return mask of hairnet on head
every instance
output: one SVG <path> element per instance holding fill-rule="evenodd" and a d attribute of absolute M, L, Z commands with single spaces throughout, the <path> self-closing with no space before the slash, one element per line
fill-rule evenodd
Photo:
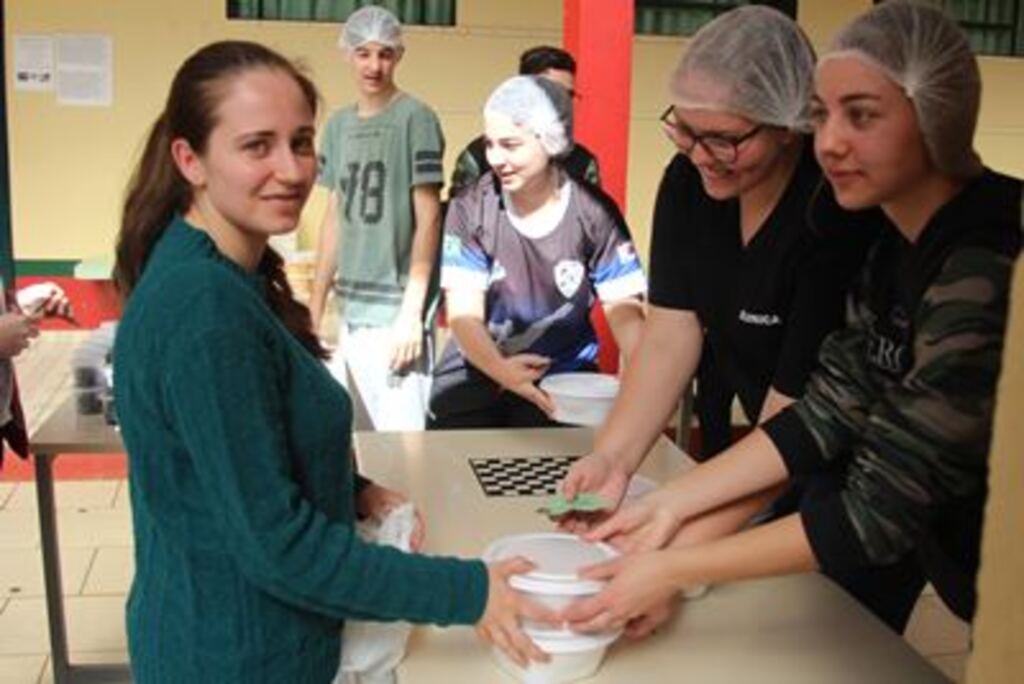
<path fill-rule="evenodd" d="M 806 36 L 793 20 L 777 10 L 762 6 L 750 5 L 736 8 L 719 16 L 698 31 L 684 52 L 670 79 L 669 88 L 673 104 L 683 108 L 706 109 L 741 115 L 757 122 L 800 131 L 810 131 L 808 105 L 813 86 L 814 52 Z"/>
<path fill-rule="evenodd" d="M 923 4 L 890 0 L 863 14 L 840 31 L 821 61 L 842 57 L 858 58 L 878 69 L 903 89 L 913 105 L 926 148 L 932 161 L 940 172 L 955 177 L 965 178 L 978 174 L 983 167 L 973 147 L 973 141 L 980 102 L 981 86 L 979 68 L 966 36 L 955 23 L 937 8 Z"/>
<path fill-rule="evenodd" d="M 354 50 L 367 43 L 373 42 L 399 50 L 403 49 L 401 25 L 396 16 L 384 8 L 376 6 L 365 6 L 350 14 L 344 25 L 338 41 L 339 47 L 349 50 Z"/>
<path fill-rule="evenodd" d="M 568 153 L 572 145 L 572 112 L 571 97 L 565 88 L 542 77 L 534 76 L 516 76 L 505 81 L 493 91 L 484 106 L 484 116 L 491 114 L 501 114 L 511 119 L 515 124 L 524 128 L 536 135 L 546 152 L 553 157 L 559 157 Z"/>

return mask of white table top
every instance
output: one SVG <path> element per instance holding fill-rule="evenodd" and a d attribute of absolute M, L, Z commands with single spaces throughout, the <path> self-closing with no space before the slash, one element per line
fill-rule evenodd
<path fill-rule="evenodd" d="M 674 620 L 643 642 L 615 644 L 592 683 L 644 684 L 679 682 L 817 684 L 880 682 L 945 682 L 945 678 L 907 644 L 826 579 L 818 573 L 714 587 L 706 597 L 684 604 Z M 586 428 L 408 433 L 358 433 L 357 442 L 361 468 L 372 479 L 411 495 L 427 519 L 427 553 L 476 556 L 495 538 L 512 533 L 550 530 L 547 520 L 535 512 L 543 497 L 485 497 L 466 459 L 475 457 L 583 454 L 592 442 L 592 432 Z M 402 684 L 509 681 L 495 666 L 471 629 L 416 628 L 399 675 Z M 660 481 L 687 464 L 687 458 L 663 437 L 640 472 Z"/>

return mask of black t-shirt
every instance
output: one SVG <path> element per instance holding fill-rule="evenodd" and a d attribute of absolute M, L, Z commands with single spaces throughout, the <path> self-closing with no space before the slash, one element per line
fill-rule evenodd
<path fill-rule="evenodd" d="M 824 335 L 843 324 L 844 297 L 878 231 L 873 212 L 847 212 L 839 208 L 813 157 L 810 139 L 783 196 L 747 246 L 741 242 L 739 200 L 718 201 L 706 195 L 698 171 L 685 155 L 677 155 L 666 168 L 657 196 L 650 256 L 650 303 L 661 307 L 696 312 L 705 331 L 705 346 L 714 360 L 714 371 L 701 373 L 728 387 L 713 387 L 714 407 L 699 406 L 701 422 L 726 422 L 732 395 L 737 395 L 749 420 L 756 422 L 769 387 L 789 396 L 800 396 Z"/>

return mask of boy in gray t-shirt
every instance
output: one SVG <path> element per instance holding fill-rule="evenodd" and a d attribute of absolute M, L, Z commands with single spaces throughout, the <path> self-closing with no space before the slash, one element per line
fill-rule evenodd
<path fill-rule="evenodd" d="M 347 371 L 377 430 L 415 430 L 424 428 L 430 373 L 425 324 L 436 299 L 436 278 L 432 278 L 440 233 L 440 191 L 444 142 L 438 119 L 430 108 L 397 88 L 393 77 L 404 52 L 398 20 L 383 8 L 368 6 L 350 15 L 339 42 L 351 67 L 358 94 L 356 102 L 331 116 L 322 135 L 319 182 L 332 192 L 320 236 L 315 279 L 310 303 L 315 327 L 320 328 L 328 288 L 333 280 L 340 313 L 339 345 L 330 369 L 344 385 Z"/>

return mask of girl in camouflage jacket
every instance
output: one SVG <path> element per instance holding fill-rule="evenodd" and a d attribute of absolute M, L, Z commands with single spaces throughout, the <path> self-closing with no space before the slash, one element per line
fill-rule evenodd
<path fill-rule="evenodd" d="M 818 158 L 843 208 L 882 207 L 883 231 L 848 302 L 847 327 L 825 339 L 805 397 L 714 460 L 695 468 L 592 530 L 589 538 L 617 540 L 628 554 L 583 574 L 611 581 L 602 595 L 578 603 L 565 614 L 575 629 L 596 631 L 632 622 L 635 633 L 649 630 L 668 613 L 664 608 L 673 595 L 686 586 L 821 569 L 846 587 L 848 578 L 874 572 L 891 575 L 885 591 L 875 591 L 876 604 L 852 591 L 895 628 L 901 630 L 925 578 L 959 617 L 972 619 L 996 380 L 999 375 L 1012 263 L 1020 250 L 1022 183 L 984 168 L 971 147 L 980 97 L 978 65 L 961 30 L 937 9 L 898 1 L 878 5 L 845 28 L 818 65 L 813 103 Z M 756 527 L 706 536 L 694 546 L 702 520 L 788 479 L 802 479 L 806 485 L 798 512 Z"/>

